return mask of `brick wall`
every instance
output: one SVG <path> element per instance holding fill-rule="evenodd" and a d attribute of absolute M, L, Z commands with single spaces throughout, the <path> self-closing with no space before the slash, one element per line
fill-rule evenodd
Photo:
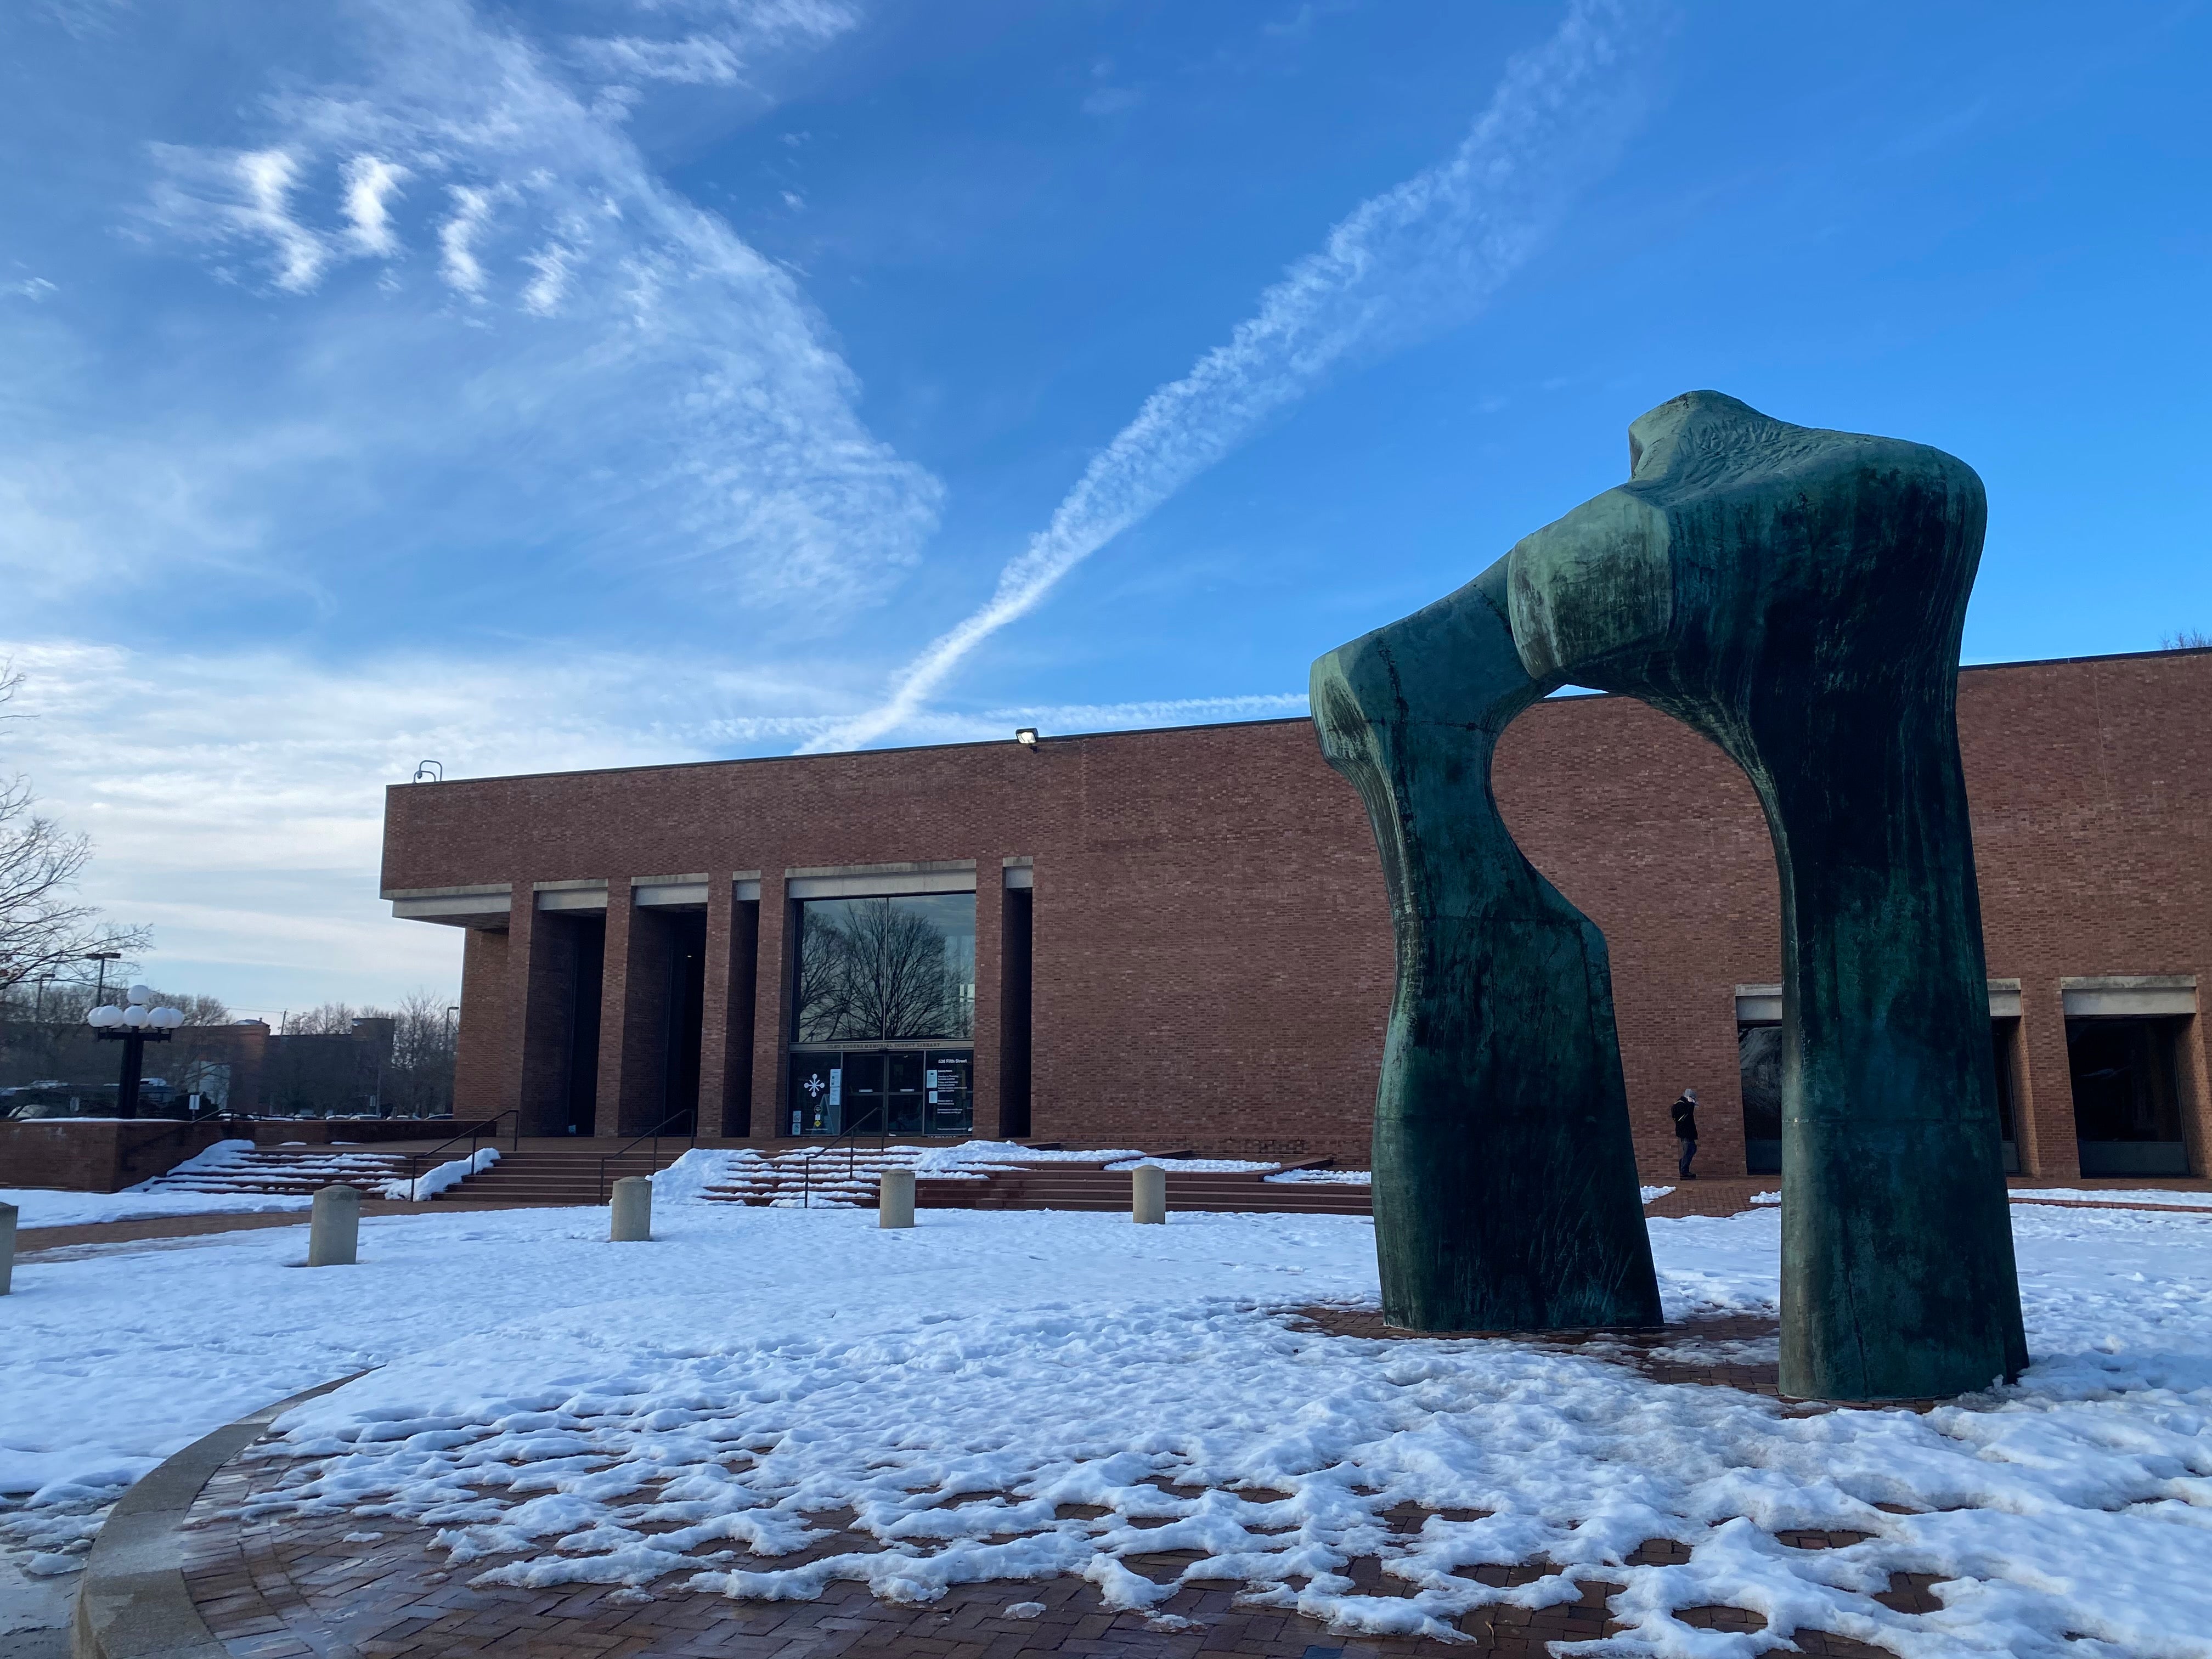
<path fill-rule="evenodd" d="M 728 1001 L 750 999 L 751 1048 L 702 1069 L 723 1092 L 703 1113 L 741 1115 L 747 1086 L 755 1133 L 781 1120 L 790 963 L 785 869 L 972 859 L 978 872 L 977 1132 L 997 1127 L 1000 880 L 1007 857 L 1034 860 L 1031 1133 L 1044 1138 L 1239 1152 L 1362 1155 L 1394 968 L 1373 842 L 1353 792 L 1322 764 L 1309 724 L 1295 720 L 981 744 L 395 787 L 388 795 L 384 886 L 387 892 L 512 879 L 518 912 L 510 933 L 472 934 L 465 960 L 457 1111 L 482 1112 L 550 1088 L 556 972 L 527 915 L 532 881 L 606 878 L 619 906 L 633 874 L 708 870 L 711 889 L 757 870 L 760 906 L 710 905 L 708 954 L 725 953 Z M 2204 858 L 2212 826 L 2212 652 L 2164 653 L 1972 669 L 1961 675 L 1960 732 L 1974 816 L 1991 975 L 2023 981 L 2023 1154 L 2039 1174 L 2075 1170 L 2058 979 L 2076 974 L 2212 974 Z M 1532 860 L 1607 934 L 1629 1097 L 1646 1169 L 1672 1170 L 1667 1104 L 1685 1084 L 1699 1087 L 1710 1170 L 1741 1169 L 1734 988 L 1778 977 L 1778 919 L 1771 849 L 1749 784 L 1705 740 L 1631 699 L 1552 699 L 1524 714 L 1500 744 L 1495 781 L 1501 808 Z M 641 1110 L 614 1036 L 658 1030 L 651 997 L 617 1009 L 617 922 L 611 924 L 601 1127 Z M 2200 1135 L 2207 1097 L 2203 1045 L 2192 1021 L 2184 1041 L 2184 1079 Z M 742 1010 L 708 1024 L 743 1039 Z"/>

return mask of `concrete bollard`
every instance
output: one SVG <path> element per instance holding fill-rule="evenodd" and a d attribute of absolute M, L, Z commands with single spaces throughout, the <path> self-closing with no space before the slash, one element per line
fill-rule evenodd
<path fill-rule="evenodd" d="M 909 1169 L 888 1169 L 879 1176 L 879 1227 L 883 1229 L 911 1229 L 915 1224 L 915 1176 Z"/>
<path fill-rule="evenodd" d="M 618 1179 L 611 1184 L 610 1242 L 649 1242 L 651 1238 L 653 1186 L 650 1177 L 635 1176 Z"/>
<path fill-rule="evenodd" d="M 19 1208 L 13 1204 L 0 1202 L 0 1295 L 9 1294 L 10 1289 Z"/>
<path fill-rule="evenodd" d="M 313 1195 L 307 1265 L 312 1267 L 337 1265 L 354 1265 L 357 1260 L 358 1236 L 362 1195 L 359 1190 L 349 1185 L 335 1184 L 319 1190 Z"/>
<path fill-rule="evenodd" d="M 1166 1191 L 1165 1171 L 1157 1165 L 1147 1164 L 1137 1166 L 1132 1172 L 1133 1202 L 1132 1216 L 1133 1223 L 1160 1224 L 1166 1221 Z"/>

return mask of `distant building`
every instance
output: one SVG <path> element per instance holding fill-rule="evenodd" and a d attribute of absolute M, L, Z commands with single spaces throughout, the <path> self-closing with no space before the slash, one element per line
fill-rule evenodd
<path fill-rule="evenodd" d="M 1377 854 L 1353 791 L 1323 764 L 1308 722 L 1289 720 L 975 744 L 398 786 L 388 793 L 383 887 L 398 916 L 466 929 L 456 1113 L 520 1108 L 526 1133 L 635 1134 L 695 1111 L 709 1135 L 833 1135 L 858 1126 L 1276 1157 L 1364 1156 L 1394 965 Z M 1987 940 L 1991 1042 L 2008 1160 L 2039 1176 L 2204 1171 L 2212 1121 L 2197 988 L 2212 965 L 2212 652 L 2187 651 L 1973 667 L 1960 676 L 1960 714 Z M 1749 784 L 1711 744 L 1633 700 L 1586 696 L 1545 701 L 1518 720 L 1500 746 L 1495 787 L 1530 859 L 1605 930 L 1639 1156 L 1654 1174 L 1674 1168 L 1668 1104 L 1686 1084 L 1700 1089 L 1708 1169 L 1771 1170 L 1778 1151 L 1779 922 L 1772 850 Z"/>
<path fill-rule="evenodd" d="M 392 1055 L 395 1022 L 387 1017 L 355 1019 L 350 1034 L 277 1036 L 260 1019 L 178 1029 L 168 1043 L 146 1048 L 140 1109 L 146 1115 L 237 1114 L 291 1116 L 376 1115 L 381 1109 Z M 116 1109 L 118 1065 L 115 1045 L 100 1043 L 80 1023 L 0 1024 L 0 1117 L 108 1115 Z"/>

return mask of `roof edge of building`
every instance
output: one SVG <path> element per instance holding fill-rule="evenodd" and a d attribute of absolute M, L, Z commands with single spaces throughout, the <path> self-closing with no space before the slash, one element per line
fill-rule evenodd
<path fill-rule="evenodd" d="M 938 744 L 918 744 L 866 750 L 835 750 L 819 754 L 738 757 L 702 761 L 647 763 L 637 765 L 574 769 L 444 780 L 431 787 L 444 788 L 473 784 L 510 783 L 547 778 L 574 777 L 829 760 L 975 749 L 1020 747 L 1011 737 Z M 1064 733 L 1038 738 L 1039 745 L 1156 736 L 1164 734 L 1310 724 L 1307 714 L 1251 720 L 1212 721 Z M 2160 658 L 2212 656 L 2212 647 L 2185 647 L 2139 651 L 1960 664 L 1960 675 L 1990 671 L 2100 664 Z M 1581 688 L 1563 688 L 1552 697 L 1565 696 L 1571 701 L 1628 695 Z M 387 793 L 426 787 L 413 783 L 388 783 Z"/>

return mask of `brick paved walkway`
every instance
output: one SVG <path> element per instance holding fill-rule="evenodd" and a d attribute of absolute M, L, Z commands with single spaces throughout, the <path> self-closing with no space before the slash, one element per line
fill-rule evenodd
<path fill-rule="evenodd" d="M 686 1590 L 674 1574 L 642 1590 L 589 1586 L 544 1590 L 471 1586 L 466 1580 L 499 1559 L 449 1573 L 428 1528 L 391 1519 L 288 1515 L 284 1486 L 312 1474 L 313 1465 L 251 1449 L 216 1474 L 191 1511 L 185 1574 L 202 1616 L 235 1659 L 798 1659 L 900 1655 L 943 1659 L 1009 1659 L 1018 1655 L 1122 1656 L 1126 1659 L 1399 1659 L 1402 1656 L 1543 1656 L 1549 1642 L 1594 1638 L 1612 1631 L 1606 1602 L 1620 1584 L 1585 1583 L 1580 1601 L 1537 1612 L 1496 1607 L 1462 1620 L 1462 1643 L 1335 1635 L 1318 1622 L 1273 1609 L 1237 1606 L 1234 1583 L 1189 1584 L 1151 1614 L 1106 1610 L 1095 1587 L 1074 1578 L 959 1587 L 925 1608 L 884 1605 L 857 1583 L 836 1583 L 815 1602 L 748 1602 Z M 1662 1332 L 1584 1339 L 1661 1382 L 1772 1390 L 1771 1320 L 1727 1319 Z M 839 1530 L 796 1554 L 742 1565 L 788 1567 L 823 1554 L 882 1548 L 872 1535 Z M 1904 1613 L 1936 1611 L 1928 1577 L 1896 1574 L 1881 1601 Z M 1800 1631 L 1799 1650 L 1839 1659 L 1888 1659 L 1879 1650 L 1838 1637 Z M 1758 1632 L 1765 1621 L 1748 1609 L 1719 1607 L 1686 1611 L 1684 1622 L 1717 1630 Z M 1378 1316 L 1317 1308 L 1309 1322 L 1351 1337 L 1379 1332 Z M 1129 1569 L 1164 1582 L 1199 1558 L 1188 1552 L 1123 1558 Z M 1347 1574 L 1368 1594 L 1407 1594 L 1373 1557 L 1352 1563 Z M 1803 1550 L 1849 1546 L 1863 1534 L 1783 1531 L 1778 1541 Z M 1689 1559 L 1682 1544 L 1655 1539 L 1628 1558 L 1632 1565 L 1662 1566 Z M 1479 1583 L 1528 1584 L 1547 1574 L 1534 1565 L 1466 1569 Z M 1389 1514 L 1395 1528 L 1417 1533 L 1427 1512 L 1408 1504 Z"/>

